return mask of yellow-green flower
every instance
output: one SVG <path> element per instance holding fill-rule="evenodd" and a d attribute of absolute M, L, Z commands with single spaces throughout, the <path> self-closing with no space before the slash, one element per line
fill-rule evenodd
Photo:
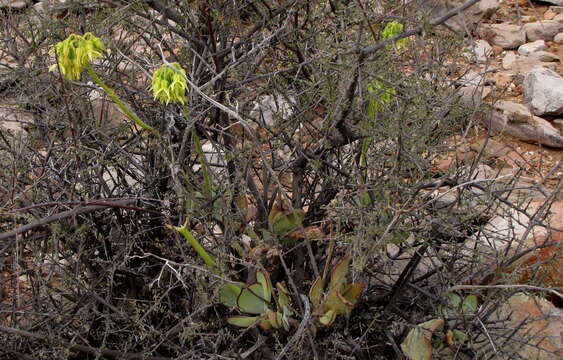
<path fill-rule="evenodd" d="M 56 44 L 50 51 L 51 54 L 56 54 L 59 68 L 62 74 L 70 80 L 79 80 L 84 67 L 90 63 L 93 59 L 103 57 L 104 45 L 99 38 L 88 32 L 83 35 L 72 34 L 64 40 Z M 53 71 L 58 68 L 56 63 L 48 70 Z"/>
<path fill-rule="evenodd" d="M 151 90 L 155 99 L 167 104 L 172 103 L 180 103 L 184 106 L 186 99 L 186 88 L 187 90 L 186 72 L 179 63 L 175 62 L 170 64 L 177 70 L 175 70 L 165 64 L 153 73 Z"/>
<path fill-rule="evenodd" d="M 384 29 L 381 34 L 381 40 L 385 40 L 397 35 L 404 30 L 403 24 L 394 21 L 386 24 Z M 408 40 L 404 38 L 395 42 L 396 49 L 400 49 L 406 44 Z M 389 49 L 393 47 L 393 44 L 388 44 L 387 47 Z"/>
<path fill-rule="evenodd" d="M 368 104 L 368 117 L 375 119 L 376 113 L 382 110 L 386 104 L 390 102 L 396 94 L 396 91 L 392 88 L 386 85 L 382 81 L 375 80 L 368 84 L 367 88 L 370 100 Z"/>

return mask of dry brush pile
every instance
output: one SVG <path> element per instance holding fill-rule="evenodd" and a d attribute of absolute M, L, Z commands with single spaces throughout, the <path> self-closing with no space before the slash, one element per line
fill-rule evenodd
<path fill-rule="evenodd" d="M 465 108 L 448 80 L 461 73 L 456 63 L 462 37 L 439 26 L 476 0 L 439 15 L 415 1 L 163 1 L 57 1 L 39 11 L 2 12 L 2 104 L 27 117 L 24 133 L 0 129 L 0 256 L 2 301 L 0 327 L 3 358 L 55 359 L 112 358 L 164 359 L 221 358 L 340 358 L 344 359 L 437 358 L 512 358 L 522 343 L 537 341 L 519 337 L 495 308 L 521 287 L 494 287 L 519 282 L 521 273 L 506 270 L 530 249 L 497 249 L 480 243 L 486 222 L 502 209 L 528 215 L 524 196 L 515 197 L 516 181 L 487 181 L 477 162 L 461 171 L 439 172 L 433 161 L 447 149 L 449 140 L 462 136 L 479 123 L 486 110 Z M 550 204 L 561 187 L 560 183 L 532 218 L 532 226 L 545 227 Z M 526 274 L 530 289 L 541 289 L 550 279 Z M 515 241 L 503 233 L 503 242 Z"/>

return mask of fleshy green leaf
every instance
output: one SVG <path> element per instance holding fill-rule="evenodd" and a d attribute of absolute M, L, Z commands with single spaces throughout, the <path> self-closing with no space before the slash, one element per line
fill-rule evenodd
<path fill-rule="evenodd" d="M 260 317 L 259 326 L 264 330 L 268 330 L 272 328 L 272 325 L 268 319 L 264 317 Z"/>
<path fill-rule="evenodd" d="M 350 260 L 351 260 L 349 256 L 345 256 L 334 268 L 331 275 L 331 279 L 329 285 L 329 291 L 341 290 L 346 278 L 349 268 Z"/>
<path fill-rule="evenodd" d="M 221 287 L 219 291 L 219 298 L 220 302 L 230 307 L 235 308 L 237 307 L 237 299 L 241 292 L 245 284 L 241 283 L 237 283 L 235 284 L 226 284 Z"/>
<path fill-rule="evenodd" d="M 468 337 L 465 333 L 459 330 L 455 329 L 451 332 L 453 332 L 454 337 L 458 340 L 462 342 L 464 342 L 468 341 L 469 338 Z"/>
<path fill-rule="evenodd" d="M 263 291 L 262 297 L 268 304 L 271 300 L 272 291 L 272 286 L 268 273 L 260 270 L 261 271 L 257 271 L 256 276 L 258 283 L 262 285 Z"/>
<path fill-rule="evenodd" d="M 289 293 L 283 282 L 279 283 L 276 283 L 277 292 L 278 296 L 278 306 L 281 308 L 289 306 L 290 303 L 290 299 L 288 295 Z"/>
<path fill-rule="evenodd" d="M 321 277 L 317 277 L 314 282 L 309 292 L 309 298 L 312 304 L 316 306 L 320 305 L 323 290 L 323 286 Z"/>
<path fill-rule="evenodd" d="M 458 309 L 462 302 L 462 299 L 457 294 L 453 293 L 448 293 L 446 296 L 446 302 L 449 307 L 454 309 Z"/>
<path fill-rule="evenodd" d="M 263 294 L 264 290 L 261 284 L 257 283 L 254 283 L 245 288 L 242 289 L 237 299 L 237 305 L 242 311 L 253 314 L 262 314 L 266 312 L 268 304 L 261 298 Z"/>
<path fill-rule="evenodd" d="M 354 308 L 354 304 L 346 299 L 342 295 L 339 291 L 334 290 L 329 293 L 324 303 L 325 308 L 329 309 L 334 311 L 336 315 L 344 314 L 349 312 Z"/>
<path fill-rule="evenodd" d="M 476 296 L 474 295 L 468 295 L 463 301 L 462 307 L 464 315 L 465 314 L 471 314 L 475 313 L 478 307 L 478 301 Z"/>
<path fill-rule="evenodd" d="M 342 295 L 346 300 L 355 305 L 360 295 L 363 288 L 363 284 L 359 283 L 352 283 L 344 286 L 344 288 L 342 291 Z"/>
<path fill-rule="evenodd" d="M 406 338 L 401 344 L 401 349 L 408 359 L 413 360 L 431 360 L 433 348 L 432 345 L 432 335 L 434 331 L 439 330 L 443 327 L 444 323 L 443 319 L 434 319 L 423 323 L 410 330 Z"/>
<path fill-rule="evenodd" d="M 324 325 L 326 326 L 331 325 L 334 321 L 336 317 L 336 313 L 332 310 L 329 310 L 319 318 L 319 322 Z"/>
<path fill-rule="evenodd" d="M 258 316 L 253 317 L 247 316 L 232 316 L 227 318 L 227 322 L 232 325 L 247 328 L 253 325 L 259 320 Z"/>
<path fill-rule="evenodd" d="M 274 234 L 279 237 L 283 237 L 294 231 L 301 226 L 301 224 L 305 216 L 304 210 L 293 210 L 295 211 L 283 212 L 279 212 L 273 217 L 271 225 L 271 229 Z"/>
<path fill-rule="evenodd" d="M 282 327 L 282 314 L 278 312 L 275 312 L 269 309 L 268 309 L 266 314 L 268 320 L 272 327 L 278 329 Z"/>

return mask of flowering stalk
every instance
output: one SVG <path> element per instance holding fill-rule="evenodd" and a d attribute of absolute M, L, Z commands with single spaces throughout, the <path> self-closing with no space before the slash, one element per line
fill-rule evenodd
<path fill-rule="evenodd" d="M 159 134 L 154 128 L 141 120 L 133 111 L 129 109 L 111 88 L 107 86 L 95 72 L 91 64 L 92 60 L 103 57 L 104 45 L 99 38 L 88 32 L 83 35 L 72 34 L 64 40 L 58 43 L 51 49 L 50 53 L 57 55 L 57 64 L 50 67 L 50 71 L 57 69 L 69 80 L 80 80 L 83 70 L 86 69 L 88 73 L 97 84 L 104 90 L 123 112 L 139 126 L 156 134 Z"/>
<path fill-rule="evenodd" d="M 91 78 L 104 90 L 122 111 L 139 126 L 142 128 L 157 134 L 157 130 L 143 121 L 131 110 L 124 104 L 114 91 L 103 82 L 95 72 L 93 68 L 90 64 L 86 64 L 86 69 Z"/>
<path fill-rule="evenodd" d="M 217 265 L 214 259 L 210 256 L 199 242 L 195 238 L 187 228 L 187 221 L 180 227 L 171 227 L 183 236 L 194 249 L 203 260 L 206 264 L 213 272 L 217 273 Z"/>

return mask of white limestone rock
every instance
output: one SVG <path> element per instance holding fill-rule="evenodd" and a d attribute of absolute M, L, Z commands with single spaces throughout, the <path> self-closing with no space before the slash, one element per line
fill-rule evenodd
<path fill-rule="evenodd" d="M 554 71 L 540 67 L 532 70 L 527 74 L 524 80 L 523 87 L 524 98 L 534 114 L 539 116 L 546 115 L 563 115 L 563 78 Z"/>
<path fill-rule="evenodd" d="M 556 55 L 550 52 L 546 51 L 538 51 L 529 55 L 530 58 L 533 58 L 538 60 L 542 62 L 555 62 L 560 61 L 560 58 Z"/>
<path fill-rule="evenodd" d="M 461 16 L 455 16 L 449 19 L 444 25 L 459 33 L 464 34 L 468 31 L 473 31 L 479 23 L 490 18 L 500 7 L 498 0 L 481 0 L 481 1 L 467 9 L 463 13 Z M 420 6 L 430 11 L 430 18 L 438 18 L 442 16 L 446 13 L 466 2 L 463 0 L 417 0 Z"/>
<path fill-rule="evenodd" d="M 491 39 L 491 43 L 506 49 L 514 49 L 526 43 L 526 32 L 521 26 L 508 24 L 483 24 L 479 26 L 478 31 L 479 36 Z"/>
<path fill-rule="evenodd" d="M 13 10 L 22 9 L 28 6 L 29 5 L 28 1 L 24 0 L 0 0 L 0 8 L 13 9 Z"/>
<path fill-rule="evenodd" d="M 563 28 L 563 24 L 555 20 L 544 20 L 531 23 L 524 24 L 523 28 L 526 34 L 528 41 L 545 40 L 552 40 Z"/>
<path fill-rule="evenodd" d="M 494 110 L 489 117 L 483 118 L 483 122 L 493 133 L 504 133 L 518 138 L 526 142 L 537 143 L 556 148 L 563 148 L 563 135 L 547 121 L 537 116 L 535 116 L 523 105 L 507 101 L 500 101 L 495 104 Z"/>
<path fill-rule="evenodd" d="M 544 40 L 539 40 L 532 42 L 521 45 L 518 49 L 518 52 L 520 55 L 527 56 L 538 51 L 546 50 L 548 48 L 547 47 Z"/>
<path fill-rule="evenodd" d="M 477 40 L 473 46 L 469 50 L 466 54 L 466 57 L 471 61 L 478 63 L 487 63 L 489 58 L 493 55 L 493 50 L 489 43 L 485 40 Z"/>
<path fill-rule="evenodd" d="M 274 126 L 277 120 L 281 120 L 286 119 L 293 115 L 293 103 L 295 103 L 295 99 L 290 96 L 287 98 L 280 95 L 266 95 L 258 97 L 250 114 L 250 116 L 255 118 L 260 125 L 269 127 Z"/>
<path fill-rule="evenodd" d="M 516 55 L 514 52 L 508 52 L 505 56 L 502 61 L 502 66 L 505 70 L 509 70 L 514 74 L 526 74 L 534 68 L 537 67 L 543 67 L 555 70 L 556 68 L 556 64 L 552 62 L 546 62 L 542 61 L 538 58 L 533 57 Z"/>

